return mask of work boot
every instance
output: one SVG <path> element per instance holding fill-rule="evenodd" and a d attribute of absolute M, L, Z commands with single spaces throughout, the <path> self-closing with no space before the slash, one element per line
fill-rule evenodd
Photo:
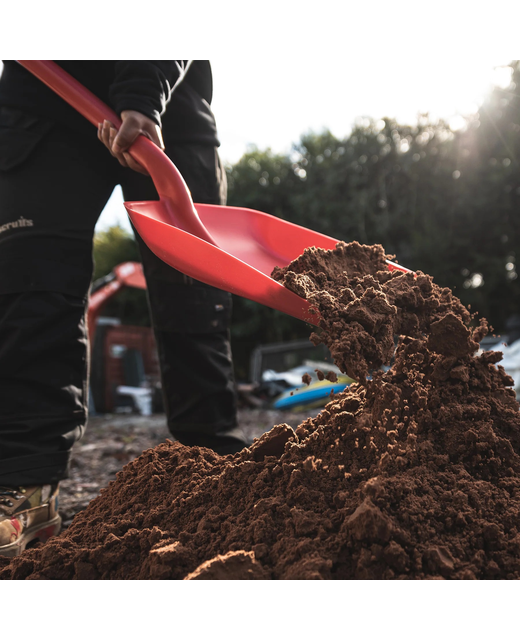
<path fill-rule="evenodd" d="M 10 557 L 18 556 L 31 542 L 36 541 L 44 542 L 51 537 L 59 533 L 61 526 L 61 518 L 57 512 L 59 489 L 58 485 L 41 485 L 29 487 L 9 488 L 0 486 L 0 555 Z"/>

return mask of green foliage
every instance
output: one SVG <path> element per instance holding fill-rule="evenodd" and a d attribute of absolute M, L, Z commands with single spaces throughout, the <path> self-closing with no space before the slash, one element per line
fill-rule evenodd
<path fill-rule="evenodd" d="M 117 225 L 95 234 L 93 247 L 94 269 L 93 281 L 94 281 L 109 274 L 115 266 L 124 262 L 131 261 L 140 261 L 139 251 L 133 235 L 118 225 Z"/>
<path fill-rule="evenodd" d="M 520 310 L 520 285 L 516 264 L 520 247 L 520 97 L 515 90 L 520 84 L 520 66 L 517 60 L 512 65 L 511 85 L 506 89 L 494 89 L 478 114 L 468 118 L 464 129 L 453 132 L 445 121 L 433 121 L 425 114 L 413 125 L 404 125 L 388 118 L 381 120 L 362 118 L 345 139 L 338 139 L 328 131 L 304 134 L 288 155 L 276 155 L 270 150 L 250 149 L 237 164 L 229 168 L 229 204 L 261 210 L 342 240 L 371 244 L 380 243 L 405 266 L 431 274 L 439 285 L 451 287 L 466 305 L 489 319 L 497 332 L 504 332 L 507 318 Z M 282 341 L 310 333 L 301 323 L 286 316 L 279 317 L 269 310 L 255 311 L 261 318 L 253 322 L 251 304 L 236 298 L 233 332 L 235 354 L 271 340 L 274 332 Z"/>

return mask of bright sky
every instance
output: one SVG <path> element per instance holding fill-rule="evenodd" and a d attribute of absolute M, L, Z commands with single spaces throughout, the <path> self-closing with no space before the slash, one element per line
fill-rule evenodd
<path fill-rule="evenodd" d="M 414 123 L 418 113 L 429 112 L 433 118 L 447 118 L 455 129 L 463 124 L 462 116 L 475 111 L 493 84 L 506 85 L 510 75 L 504 67 L 511 60 L 484 53 L 467 58 L 456 58 L 448 50 L 445 57 L 427 60 L 412 57 L 398 61 L 374 55 L 353 59 L 337 56 L 300 59 L 296 56 L 270 62 L 260 57 L 236 57 L 230 65 L 229 58 L 213 58 L 212 63 L 214 82 L 213 107 L 221 141 L 220 153 L 225 162 L 235 163 L 252 143 L 263 149 L 269 147 L 278 152 L 287 152 L 302 134 L 311 130 L 318 132 L 327 127 L 337 138 L 347 135 L 358 117 L 394 117 L 402 123 Z M 120 190 L 116 188 L 98 223 L 98 230 L 119 222 L 124 228 L 129 228 Z"/>

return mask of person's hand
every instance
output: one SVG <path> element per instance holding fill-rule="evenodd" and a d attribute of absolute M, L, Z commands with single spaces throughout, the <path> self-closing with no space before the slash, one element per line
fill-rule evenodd
<path fill-rule="evenodd" d="M 118 132 L 112 123 L 106 120 L 98 124 L 98 138 L 108 149 L 113 156 L 123 165 L 145 175 L 149 175 L 145 168 L 135 161 L 127 151 L 140 134 L 144 135 L 155 143 L 160 148 L 164 150 L 164 144 L 160 127 L 152 120 L 139 112 L 131 110 L 121 111 L 121 117 L 122 123 Z"/>

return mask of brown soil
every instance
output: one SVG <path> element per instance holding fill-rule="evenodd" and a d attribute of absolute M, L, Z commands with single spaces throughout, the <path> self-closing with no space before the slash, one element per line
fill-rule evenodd
<path fill-rule="evenodd" d="M 326 380 L 332 383 L 338 382 L 337 381 L 337 375 L 334 371 L 330 371 L 326 374 L 324 374 L 321 370 L 317 369 L 315 371 L 317 375 L 318 380 L 321 381 Z M 311 380 L 312 380 L 309 375 L 309 384 Z M 302 381 L 305 382 L 305 381 L 302 377 Z"/>
<path fill-rule="evenodd" d="M 123 467 L 145 451 L 171 438 L 164 413 L 147 417 L 133 414 L 106 414 L 90 417 L 84 437 L 73 448 L 69 478 L 60 482 L 59 510 L 62 520 L 62 531 L 69 527 L 74 517 L 99 495 L 101 489 L 109 484 Z M 248 441 L 259 437 L 279 422 L 286 422 L 296 428 L 304 418 L 319 414 L 319 409 L 308 409 L 303 413 L 266 409 L 238 408 L 238 430 Z"/>
<path fill-rule="evenodd" d="M 383 248 L 341 244 L 332 252 L 310 250 L 286 269 L 273 276 L 313 302 L 324 320 L 312 340 L 326 342 L 341 370 L 361 381 L 334 397 L 322 412 L 293 429 L 285 423 L 274 427 L 251 447 L 233 456 L 220 457 L 208 450 L 167 442 L 149 450 L 120 471 L 115 479 L 73 522 L 64 534 L 8 563 L 0 573 L 1 578 L 266 579 L 520 578 L 520 414 L 510 378 L 499 365 L 500 353 L 477 353 L 478 344 L 487 331 L 486 321 L 471 329 L 474 320 L 449 289 L 438 288 L 429 276 L 387 271 Z M 394 355 L 394 335 L 400 336 Z M 388 371 L 379 368 L 394 362 Z"/>

